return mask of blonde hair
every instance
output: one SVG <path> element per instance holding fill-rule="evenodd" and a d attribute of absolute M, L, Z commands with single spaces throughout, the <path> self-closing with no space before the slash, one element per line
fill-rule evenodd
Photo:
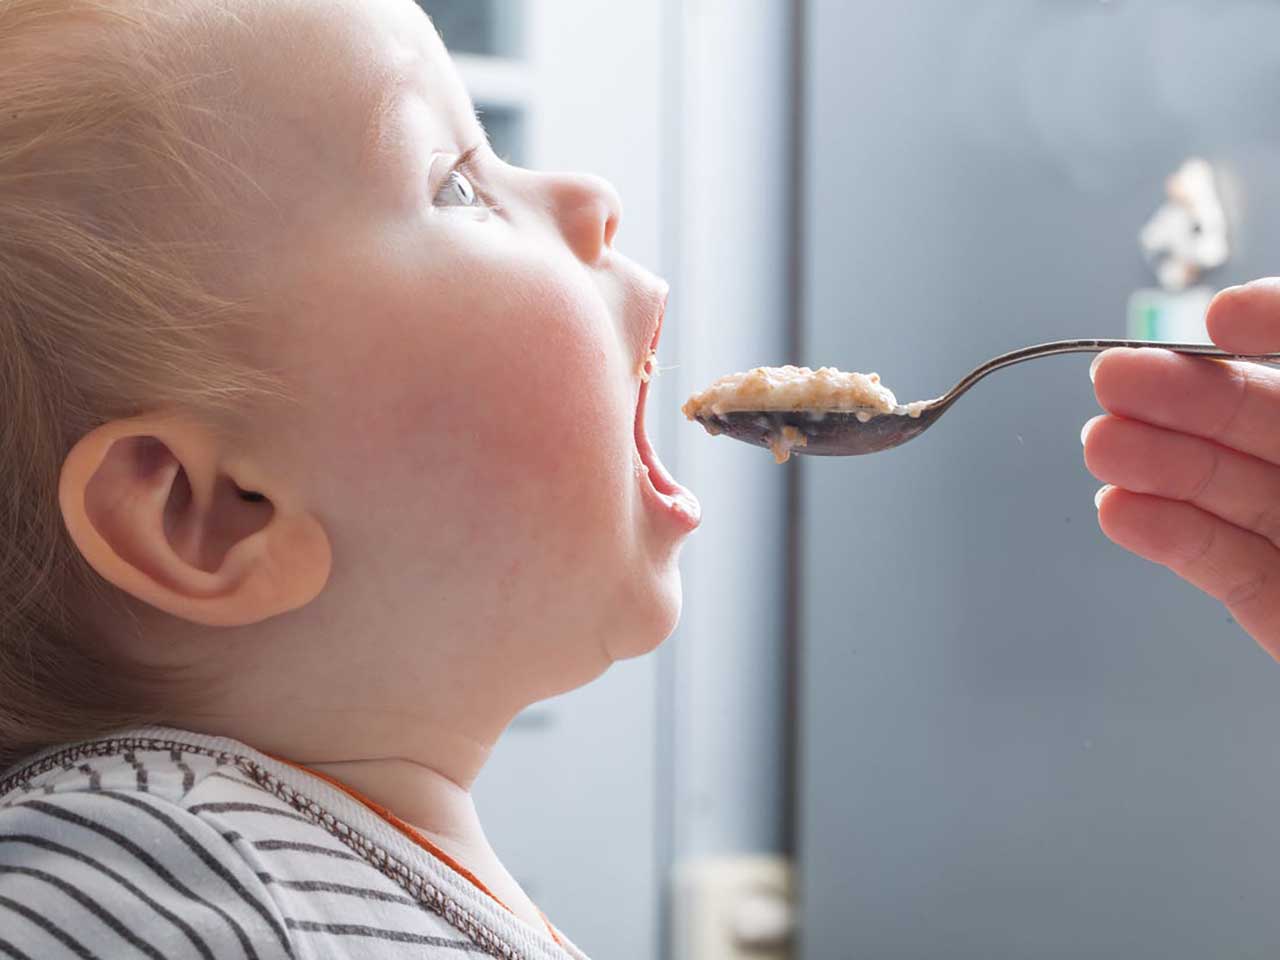
<path fill-rule="evenodd" d="M 213 76 L 190 68 L 216 17 L 236 18 L 229 5 L 168 0 L 0 0 L 0 770 L 39 748 L 165 717 L 166 693 L 154 675 L 109 653 L 103 626 L 87 614 L 89 610 L 126 609 L 123 598 L 88 566 L 66 534 L 56 497 L 62 460 L 80 437 L 101 423 L 159 408 L 232 413 L 254 398 L 283 395 L 277 380 L 232 354 L 227 329 L 252 317 L 248 299 L 229 290 L 236 258 L 226 199 L 248 181 L 217 149 L 229 127 L 210 103 Z"/>

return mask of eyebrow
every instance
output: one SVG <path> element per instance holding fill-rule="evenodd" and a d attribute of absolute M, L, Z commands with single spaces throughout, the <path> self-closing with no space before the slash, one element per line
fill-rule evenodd
<path fill-rule="evenodd" d="M 401 93 L 409 84 L 407 78 L 402 75 L 381 93 L 366 122 L 357 170 L 362 174 L 369 172 L 377 156 L 383 149 L 387 139 L 387 119 L 399 102 Z M 488 133 L 477 111 L 471 115 L 479 138 L 476 143 L 462 152 L 453 163 L 450 169 L 465 166 L 474 161 L 480 152 L 488 143 Z M 433 149 L 432 155 L 453 152 L 446 149 Z"/>
<path fill-rule="evenodd" d="M 363 137 L 358 168 L 362 173 L 367 171 L 372 164 L 373 160 L 382 150 L 386 137 L 386 121 L 396 105 L 405 83 L 404 75 L 399 75 L 392 84 L 385 85 L 367 120 Z"/>
<path fill-rule="evenodd" d="M 461 153 L 453 165 L 454 169 L 466 166 L 475 160 L 482 147 L 482 143 L 477 143 Z"/>

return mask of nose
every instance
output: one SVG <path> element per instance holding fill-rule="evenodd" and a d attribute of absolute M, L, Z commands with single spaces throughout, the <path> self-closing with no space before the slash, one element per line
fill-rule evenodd
<path fill-rule="evenodd" d="M 614 187 L 603 178 L 580 174 L 551 174 L 549 185 L 552 210 L 567 243 L 581 261 L 589 265 L 597 263 L 613 242 L 621 216 L 621 201 Z"/>

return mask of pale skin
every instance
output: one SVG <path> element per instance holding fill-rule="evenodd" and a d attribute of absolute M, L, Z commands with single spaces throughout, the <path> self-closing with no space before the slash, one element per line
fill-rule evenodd
<path fill-rule="evenodd" d="M 1163 565 L 1225 605 L 1234 619 L 1272 656 L 1280 660 L 1280 371 L 1255 364 L 1197 360 L 1163 351 L 1113 350 L 1099 356 L 1093 371 L 1097 398 L 1107 413 L 1088 422 L 1083 433 L 1086 465 L 1106 485 L 1098 497 L 1100 526 L 1112 540 L 1140 556 Z M 1244 354 L 1280 353 L 1280 280 L 1266 279 L 1222 291 L 1211 304 L 1207 319 L 1211 339 L 1225 351 Z"/>
<path fill-rule="evenodd" d="M 506 165 L 490 151 L 457 74 L 428 20 L 411 0 L 302 0 L 272 8 L 272 22 L 225 37 L 217 48 L 250 92 L 254 121 L 238 158 L 274 204 L 263 224 L 273 258 L 260 268 L 274 320 L 241 348 L 283 374 L 301 402 L 255 409 L 244 427 L 214 429 L 201 417 L 163 409 L 104 425 L 83 438 L 67 456 L 58 493 L 68 531 L 90 564 L 129 599 L 142 629 L 116 631 L 111 642 L 145 662 L 184 667 L 201 692 L 172 710 L 175 725 L 237 739 L 336 777 L 411 823 L 478 877 L 515 914 L 541 930 L 542 918 L 493 851 L 476 816 L 470 789 L 503 729 L 527 705 L 589 682 L 618 660 L 649 652 L 672 632 L 680 611 L 679 548 L 697 523 L 697 502 L 667 479 L 635 432 L 642 369 L 660 329 L 666 286 L 613 249 L 621 205 L 609 184 L 589 176 L 536 173 Z"/>

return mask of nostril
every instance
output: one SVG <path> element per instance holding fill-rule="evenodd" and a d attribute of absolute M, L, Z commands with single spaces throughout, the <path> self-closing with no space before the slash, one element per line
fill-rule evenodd
<path fill-rule="evenodd" d="M 594 264 L 607 252 L 614 242 L 621 219 L 621 204 L 614 189 L 604 179 L 586 174 L 548 174 L 546 183 L 550 211 L 570 247 L 585 263 Z"/>

